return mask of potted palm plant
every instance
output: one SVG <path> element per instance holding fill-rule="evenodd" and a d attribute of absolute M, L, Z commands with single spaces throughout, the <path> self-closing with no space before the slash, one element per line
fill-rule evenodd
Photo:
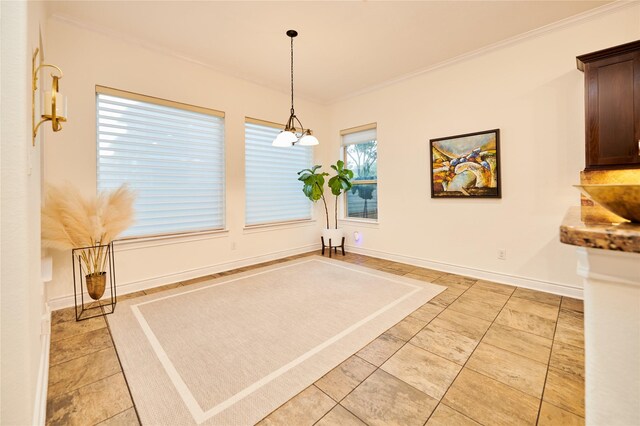
<path fill-rule="evenodd" d="M 104 191 L 93 197 L 85 197 L 74 187 L 68 185 L 61 187 L 49 186 L 46 191 L 42 212 L 42 241 L 44 246 L 61 250 L 68 250 L 82 247 L 80 257 L 85 276 L 87 291 L 94 300 L 100 299 L 104 294 L 106 283 L 107 246 L 133 223 L 133 204 L 135 195 L 124 185 L 113 191 Z"/>
<path fill-rule="evenodd" d="M 317 172 L 321 167 L 319 164 L 310 169 L 304 169 L 298 173 L 298 180 L 303 182 L 303 192 L 313 203 L 322 200 L 324 205 L 326 221 L 326 227 L 322 233 L 323 241 L 328 243 L 333 246 L 337 246 L 341 244 L 344 234 L 342 229 L 338 228 L 338 197 L 343 193 L 352 187 L 351 180 L 354 175 L 352 171 L 344 167 L 344 163 L 341 159 L 334 165 L 330 167 L 337 173 L 328 180 L 328 185 L 336 199 L 334 211 L 335 225 L 334 229 L 330 227 L 328 210 L 324 190 L 325 176 L 330 175 L 325 172 L 321 173 Z"/>

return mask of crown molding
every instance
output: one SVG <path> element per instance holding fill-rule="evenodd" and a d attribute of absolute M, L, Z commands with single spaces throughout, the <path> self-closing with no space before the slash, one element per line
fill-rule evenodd
<path fill-rule="evenodd" d="M 66 15 L 58 13 L 54 13 L 50 17 L 52 20 L 74 26 L 84 30 L 92 32 L 129 44 L 163 55 L 167 56 L 199 66 L 203 67 L 226 76 L 233 77 L 289 96 L 289 87 L 287 83 L 286 91 L 260 80 L 237 76 L 222 68 L 214 66 L 198 59 L 185 55 L 174 50 L 165 48 L 157 44 L 148 42 L 140 38 L 127 35 L 104 26 L 83 22 Z M 300 99 L 322 105 L 328 105 L 332 103 L 303 95 L 296 95 L 296 99 Z"/>
<path fill-rule="evenodd" d="M 586 22 L 595 18 L 602 16 L 633 6 L 639 6 L 640 0 L 617 0 L 613 2 L 564 19 L 489 45 L 421 69 L 368 87 L 329 101 L 328 104 L 332 104 L 345 101 L 349 99 L 373 92 L 400 82 L 414 78 L 430 72 L 456 64 L 497 50 L 512 45 L 531 39 L 580 23 Z"/>
<path fill-rule="evenodd" d="M 640 4 L 640 0 L 618 0 L 608 4 L 564 19 L 475 50 L 418 70 L 353 92 L 343 96 L 328 100 L 322 100 L 302 95 L 298 98 L 321 105 L 327 106 L 382 89 L 397 83 L 486 54 L 505 47 L 580 23 Z M 288 92 L 260 80 L 234 75 L 223 69 L 197 59 L 146 41 L 142 39 L 124 34 L 103 26 L 83 22 L 63 14 L 55 13 L 51 15 L 51 19 L 93 32 L 164 55 L 168 56 L 209 69 L 221 74 L 234 77 L 278 92 L 288 94 Z"/>

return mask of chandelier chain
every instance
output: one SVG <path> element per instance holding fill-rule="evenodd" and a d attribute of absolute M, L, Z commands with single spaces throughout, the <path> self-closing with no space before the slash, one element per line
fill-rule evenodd
<path fill-rule="evenodd" d="M 291 37 L 291 112 L 293 115 L 294 111 L 294 58 L 293 41 L 293 37 Z"/>
<path fill-rule="evenodd" d="M 301 122 L 295 114 L 294 107 L 294 43 L 293 39 L 299 34 L 294 30 L 287 30 L 286 35 L 290 37 L 290 53 L 291 101 L 291 106 L 290 115 L 283 131 L 279 133 L 272 143 L 272 146 L 282 147 L 289 146 L 293 146 L 299 143 L 302 146 L 309 146 L 316 145 L 320 142 L 312 134 L 311 129 L 305 129 Z"/>

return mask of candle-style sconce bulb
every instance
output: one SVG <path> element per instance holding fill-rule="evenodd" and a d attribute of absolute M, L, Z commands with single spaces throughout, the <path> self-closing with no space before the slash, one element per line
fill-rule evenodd
<path fill-rule="evenodd" d="M 33 130 L 32 145 L 35 146 L 35 140 L 38 128 L 46 121 L 51 121 L 52 125 L 52 130 L 55 132 L 62 130 L 61 122 L 67 122 L 66 102 L 66 98 L 59 93 L 59 79 L 62 79 L 63 74 L 60 68 L 54 65 L 43 63 L 36 67 L 36 61 L 39 50 L 37 47 L 32 58 L 32 76 L 33 80 L 32 91 L 32 126 Z M 51 73 L 52 80 L 51 91 L 45 92 L 44 112 L 41 116 L 42 119 L 36 124 L 35 103 L 37 88 L 38 72 L 45 67 L 54 68 L 60 74 Z"/>

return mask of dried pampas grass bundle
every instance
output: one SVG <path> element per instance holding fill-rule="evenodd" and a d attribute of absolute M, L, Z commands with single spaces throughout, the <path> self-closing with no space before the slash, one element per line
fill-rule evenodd
<path fill-rule="evenodd" d="M 67 250 L 75 248 L 90 247 L 87 251 L 83 251 L 83 259 L 89 273 L 98 273 L 103 269 L 106 261 L 106 250 L 102 246 L 108 245 L 133 223 L 134 211 L 133 205 L 135 198 L 134 193 L 125 185 L 113 191 L 103 191 L 94 197 L 86 198 L 74 187 L 68 184 L 60 187 L 50 186 L 46 188 L 44 204 L 42 210 L 42 241 L 44 246 L 61 250 Z"/>

